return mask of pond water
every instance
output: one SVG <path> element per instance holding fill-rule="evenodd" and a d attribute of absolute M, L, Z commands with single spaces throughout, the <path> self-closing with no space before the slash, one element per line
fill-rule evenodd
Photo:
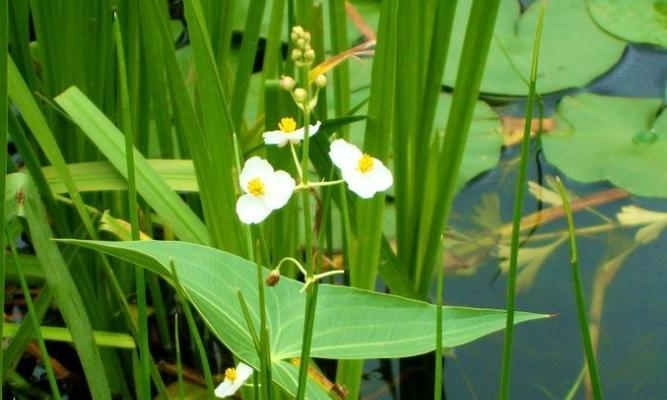
<path fill-rule="evenodd" d="M 663 317 L 667 312 L 663 289 L 667 286 L 667 270 L 664 256 L 667 252 L 667 234 L 662 234 L 658 239 L 631 252 L 605 291 L 598 352 L 602 385 L 607 399 L 664 399 L 667 392 L 667 320 Z M 510 397 L 518 399 L 563 399 L 574 384 L 583 365 L 584 354 L 577 318 L 567 244 L 561 245 L 546 260 L 535 276 L 533 284 L 517 295 L 517 309 L 558 314 L 552 319 L 519 326 L 515 331 Z M 504 338 L 502 332 L 456 349 L 445 361 L 445 386 L 447 399 L 496 399 Z M 608 73 L 582 90 L 605 95 L 639 97 L 664 97 L 667 74 L 667 53 L 644 46 L 629 46 L 621 62 Z M 456 199 L 451 224 L 455 231 L 468 233 L 480 230 L 472 223 L 470 217 L 481 204 L 483 196 L 490 194 L 498 196 L 502 223 L 511 222 L 518 153 L 517 147 L 505 151 L 499 167 L 467 186 Z M 506 274 L 498 275 L 499 260 L 497 254 L 489 253 L 471 274 L 446 274 L 444 301 L 449 304 L 483 307 L 505 308 Z M 632 245 L 637 229 L 616 229 L 609 232 L 578 238 L 581 270 L 588 306 L 591 302 L 593 284 L 600 265 Z M 423 399 L 432 397 L 432 365 L 427 358 L 415 371 L 401 372 L 398 362 L 368 361 L 364 398 L 396 399 L 402 383 L 422 375 Z M 667 211 L 667 201 L 632 196 L 598 206 L 594 209 L 613 220 L 623 205 L 634 204 L 652 210 Z M 582 184 L 564 178 L 567 189 L 581 197 L 613 188 L 608 183 Z M 539 163 L 533 158 L 529 166 L 529 181 L 556 175 L 558 171 L 539 156 Z M 588 211 L 581 211 L 575 214 L 576 227 L 599 225 L 602 220 L 600 216 Z M 535 229 L 532 236 L 566 229 L 563 218 Z M 552 113 L 559 99 L 573 90 L 545 98 L 546 114 Z M 502 108 L 502 113 L 522 116 L 524 104 L 517 102 Z M 524 215 L 537 211 L 537 201 L 527 196 Z M 529 240 L 524 246 L 533 247 L 547 243 Z M 584 398 L 582 389 L 575 398 Z"/>

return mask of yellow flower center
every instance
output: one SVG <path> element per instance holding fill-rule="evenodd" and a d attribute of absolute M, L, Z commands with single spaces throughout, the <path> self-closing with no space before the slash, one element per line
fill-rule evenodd
<path fill-rule="evenodd" d="M 234 382 L 237 378 L 237 372 L 235 368 L 227 368 L 224 373 L 225 379 L 230 380 L 228 381 Z"/>
<path fill-rule="evenodd" d="M 253 195 L 254 196 L 260 196 L 264 194 L 265 190 L 264 185 L 261 179 L 259 178 L 254 178 L 248 182 L 247 187 L 247 192 Z"/>
<path fill-rule="evenodd" d="M 287 117 L 281 119 L 278 125 L 279 128 L 282 133 L 290 133 L 296 130 L 296 121 L 291 118 Z"/>
<path fill-rule="evenodd" d="M 371 171 L 373 168 L 373 158 L 367 154 L 364 153 L 358 162 L 358 167 L 357 167 L 360 172 L 365 173 Z"/>

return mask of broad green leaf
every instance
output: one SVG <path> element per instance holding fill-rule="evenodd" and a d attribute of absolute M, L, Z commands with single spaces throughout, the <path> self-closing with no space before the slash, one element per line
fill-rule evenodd
<path fill-rule="evenodd" d="M 93 336 L 97 345 L 102 346 L 119 348 L 124 349 L 135 349 L 135 344 L 134 339 L 130 336 L 125 334 L 99 331 L 93 331 Z M 73 343 L 72 333 L 66 328 L 61 327 L 41 326 L 40 328 L 44 340 Z M 20 324 L 4 322 L 4 326 L 3 337 L 7 337 L 11 338 L 15 336 L 19 330 Z"/>
<path fill-rule="evenodd" d="M 154 209 L 182 240 L 204 243 L 208 243 L 208 234 L 205 226 L 192 210 L 169 188 L 151 168 L 142 155 L 135 148 L 135 163 L 137 175 L 137 190 L 147 203 Z M 125 159 L 124 137 L 115 125 L 80 91 L 76 87 L 72 87 L 56 97 L 56 101 L 79 126 L 88 137 L 123 176 L 127 177 L 127 167 Z"/>
<path fill-rule="evenodd" d="M 64 242 L 93 249 L 143 266 L 170 280 L 170 259 L 174 260 L 179 279 L 191 300 L 211 329 L 238 357 L 256 368 L 259 362 L 243 319 L 236 292 L 240 289 L 251 309 L 255 325 L 258 326 L 258 315 L 255 265 L 245 259 L 213 248 L 181 242 L 146 241 L 140 242 L 113 242 L 68 240 Z M 312 348 L 312 356 L 320 358 L 345 359 L 405 357 L 432 351 L 434 346 L 435 322 L 435 308 L 431 304 L 399 297 L 349 287 L 320 285 Z M 299 292 L 303 283 L 283 277 L 278 285 L 267 290 L 267 306 L 275 381 L 290 393 L 295 393 L 297 367 L 288 360 L 300 355 L 305 295 Z M 504 328 L 505 311 L 448 306 L 444 311 L 444 345 L 453 348 Z M 519 312 L 516 316 L 517 323 L 547 317 L 546 315 Z M 319 391 L 311 381 L 312 394 Z M 312 398 L 324 398 L 322 392 Z M 263 269 L 264 276 L 268 275 L 269 270 Z"/>
<path fill-rule="evenodd" d="M 595 21 L 604 29 L 610 33 L 631 42 L 654 44 L 667 49 L 667 1 L 663 0 L 589 0 L 589 11 Z"/>
<path fill-rule="evenodd" d="M 598 27 L 588 14 L 585 0 L 559 0 L 548 2 L 545 16 L 537 83 L 537 93 L 547 93 L 567 88 L 583 86 L 610 69 L 620 59 L 626 43 L 609 35 Z M 495 37 L 490 50 L 480 91 L 486 93 L 523 96 L 527 95 L 532 46 L 541 1 L 536 1 L 522 14 L 518 0 L 503 0 L 495 29 Z M 449 58 L 445 70 L 444 83 L 449 86 L 453 86 L 457 71 L 465 30 L 466 16 L 469 12 L 469 1 L 460 2 L 455 21 Z"/>
<path fill-rule="evenodd" d="M 558 108 L 556 131 L 543 137 L 543 144 L 547 159 L 567 175 L 576 180 L 583 182 L 592 182 L 606 180 L 636 195 L 667 198 L 667 115 L 664 111 L 656 120 L 656 117 L 662 108 L 660 99 L 608 97 L 585 93 L 574 97 L 565 97 Z"/>

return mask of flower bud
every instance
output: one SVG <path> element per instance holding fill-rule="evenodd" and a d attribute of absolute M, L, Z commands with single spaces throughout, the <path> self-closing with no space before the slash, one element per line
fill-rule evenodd
<path fill-rule="evenodd" d="M 293 61 L 297 62 L 301 60 L 303 56 L 303 52 L 299 49 L 296 48 L 292 50 L 291 57 Z"/>
<path fill-rule="evenodd" d="M 280 85 L 283 90 L 290 91 L 294 88 L 296 83 L 294 79 L 289 76 L 283 76 L 280 81 Z"/>
<path fill-rule="evenodd" d="M 307 43 L 306 43 L 305 39 L 301 38 L 298 38 L 295 42 L 297 48 L 303 49 Z"/>
<path fill-rule="evenodd" d="M 272 287 L 276 286 L 279 282 L 281 275 L 279 270 L 277 269 L 273 269 L 269 274 L 266 279 L 266 285 L 270 287 Z"/>
<path fill-rule="evenodd" d="M 327 79 L 325 75 L 323 74 L 321 74 L 316 77 L 314 82 L 317 87 L 321 88 L 325 87 L 327 83 Z"/>
<path fill-rule="evenodd" d="M 312 63 L 315 59 L 315 51 L 312 49 L 307 49 L 303 54 L 304 61 L 307 63 Z"/>
<path fill-rule="evenodd" d="M 310 32 L 306 31 L 305 30 L 302 36 L 305 41 L 306 42 L 310 42 L 311 38 Z"/>
<path fill-rule="evenodd" d="M 297 103 L 302 103 L 306 100 L 307 96 L 307 93 L 305 89 L 301 88 L 298 88 L 293 91 L 293 95 L 294 99 Z"/>
<path fill-rule="evenodd" d="M 302 37 L 304 33 L 304 29 L 300 26 L 294 26 L 292 29 L 291 36 L 292 40 L 296 41 L 298 38 Z"/>

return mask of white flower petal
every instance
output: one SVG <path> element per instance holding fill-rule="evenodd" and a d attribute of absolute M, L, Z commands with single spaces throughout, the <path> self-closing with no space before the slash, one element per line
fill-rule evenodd
<path fill-rule="evenodd" d="M 387 190 L 393 183 L 393 177 L 391 172 L 380 160 L 373 158 L 373 169 L 367 173 L 369 180 L 371 181 L 374 188 L 378 192 Z"/>
<path fill-rule="evenodd" d="M 236 378 L 232 381 L 226 378 L 215 390 L 215 396 L 222 398 L 231 396 L 235 394 L 238 390 L 249 378 L 253 374 L 253 368 L 243 363 L 239 363 L 235 369 L 236 371 Z"/>
<path fill-rule="evenodd" d="M 219 398 L 223 398 L 231 396 L 235 394 L 239 387 L 237 387 L 231 380 L 225 379 L 214 391 L 215 396 Z"/>
<path fill-rule="evenodd" d="M 346 182 L 348 186 L 349 190 L 355 193 L 362 198 L 369 199 L 373 197 L 377 190 L 375 188 L 371 179 L 370 180 L 368 174 L 364 174 L 355 169 L 346 169 L 342 171 L 342 177 Z"/>
<path fill-rule="evenodd" d="M 309 133 L 309 137 L 311 137 L 317 133 L 318 132 L 322 122 L 318 121 L 313 125 L 310 125 Z"/>
<path fill-rule="evenodd" d="M 240 380 L 243 384 L 244 383 L 252 376 L 253 372 L 253 368 L 248 365 L 241 362 L 240 361 L 236 368 L 237 376 L 237 381 L 239 381 Z"/>
<path fill-rule="evenodd" d="M 284 132 L 280 130 L 267 131 L 263 134 L 263 138 L 266 145 L 278 145 L 279 147 L 283 147 L 289 142 L 296 144 L 300 143 L 304 138 L 304 126 L 291 132 Z M 321 125 L 319 121 L 314 124 L 310 125 L 309 132 L 309 136 L 313 136 L 319 129 Z"/>
<path fill-rule="evenodd" d="M 273 211 L 265 204 L 265 196 L 254 196 L 250 194 L 245 194 L 238 199 L 236 205 L 236 211 L 241 221 L 246 224 L 260 223 Z"/>
<path fill-rule="evenodd" d="M 268 131 L 263 134 L 263 138 L 266 145 L 277 145 L 281 147 L 287 144 L 289 139 L 288 135 L 279 130 L 275 131 Z"/>
<path fill-rule="evenodd" d="M 247 193 L 247 188 L 248 182 L 255 178 L 260 178 L 264 182 L 274 174 L 274 170 L 269 162 L 257 156 L 254 156 L 247 160 L 244 165 L 240 175 L 240 184 L 243 191 Z"/>
<path fill-rule="evenodd" d="M 273 210 L 281 208 L 288 202 L 294 190 L 296 183 L 294 179 L 285 171 L 279 170 L 274 173 L 271 179 L 267 180 L 265 192 L 264 201 L 268 208 Z"/>
<path fill-rule="evenodd" d="M 362 152 L 355 146 L 342 139 L 338 139 L 331 143 L 330 148 L 329 155 L 333 163 L 341 170 L 352 169 L 356 169 L 359 160 L 362 156 Z"/>

